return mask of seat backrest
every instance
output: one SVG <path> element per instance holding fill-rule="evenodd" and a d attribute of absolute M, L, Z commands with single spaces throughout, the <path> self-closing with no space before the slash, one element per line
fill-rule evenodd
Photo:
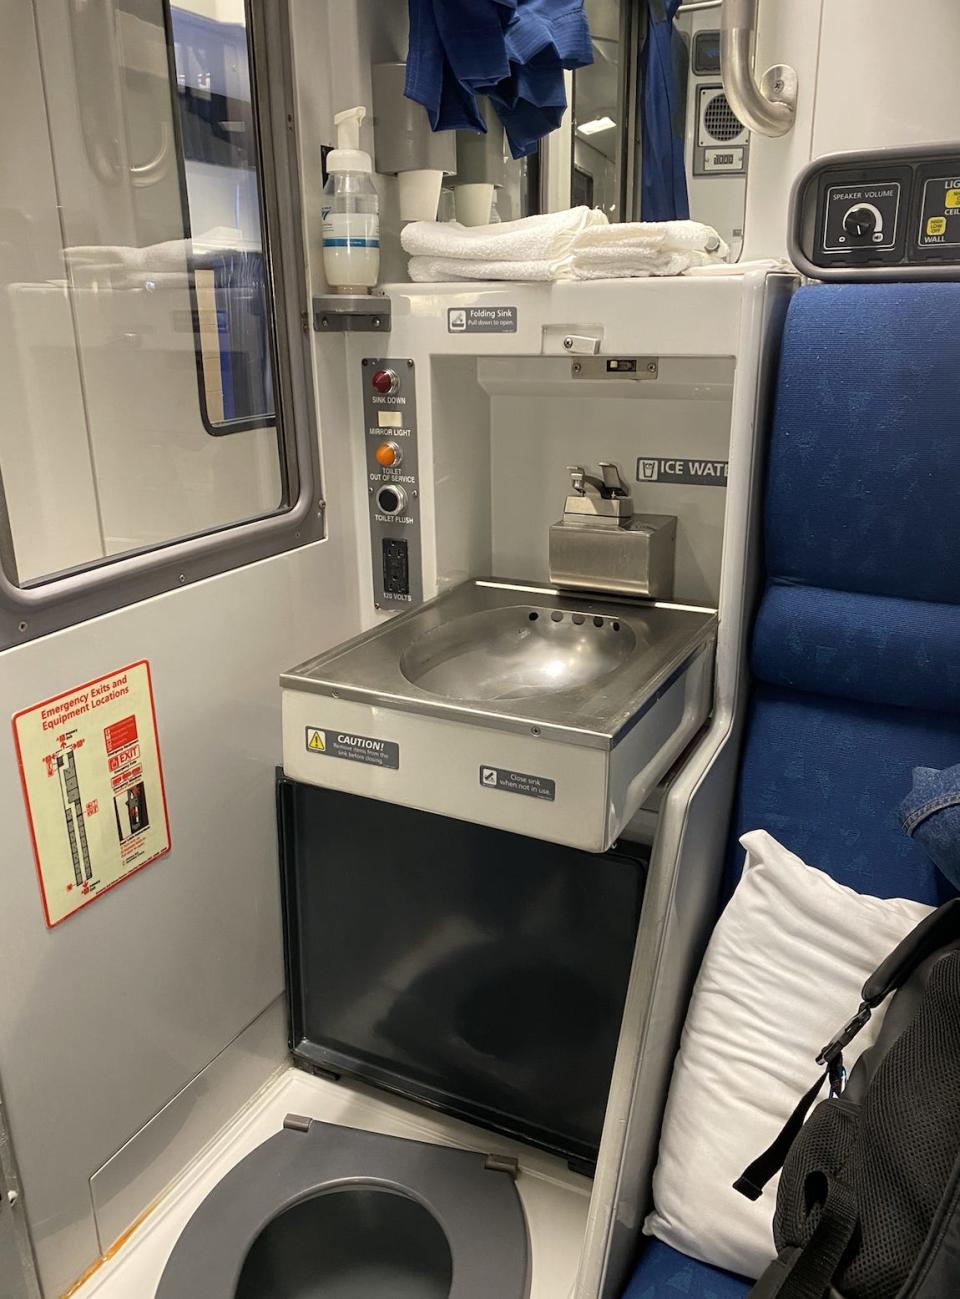
<path fill-rule="evenodd" d="M 755 681 L 732 828 L 735 836 L 763 827 L 804 860 L 861 892 L 937 903 L 952 892 L 922 849 L 901 832 L 895 814 L 917 766 L 942 768 L 960 762 L 960 337 L 955 324 L 960 308 L 960 284 L 815 285 L 798 291 L 789 308 L 781 352 L 767 473 L 765 530 L 767 582 L 753 632 L 751 663 Z M 740 872 L 742 849 L 730 852 L 728 891 Z"/>

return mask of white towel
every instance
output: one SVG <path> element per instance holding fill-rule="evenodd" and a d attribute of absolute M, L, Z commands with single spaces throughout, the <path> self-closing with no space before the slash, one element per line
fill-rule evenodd
<path fill-rule="evenodd" d="M 729 250 L 713 227 L 691 220 L 677 220 L 658 222 L 638 222 L 611 224 L 600 228 L 587 229 L 579 233 L 572 244 L 577 254 L 614 248 L 621 249 L 635 249 L 650 253 L 694 251 L 727 255 Z"/>
<path fill-rule="evenodd" d="M 727 254 L 726 245 L 711 253 L 698 249 L 678 250 L 652 250 L 638 246 L 611 246 L 574 252 L 560 258 L 534 259 L 527 261 L 475 261 L 461 258 L 411 257 L 408 266 L 410 280 L 423 283 L 468 280 L 548 281 L 675 276 L 692 269 L 720 265 Z"/>
<path fill-rule="evenodd" d="M 678 275 L 688 270 L 726 262 L 730 250 L 713 228 L 694 221 L 607 224 L 604 214 L 581 208 L 540 218 L 526 218 L 518 222 L 467 229 L 456 224 L 418 223 L 404 231 L 403 246 L 414 254 L 409 261 L 409 277 L 416 282 L 440 282 L 462 280 L 520 280 L 543 281 Z M 602 220 L 582 222 L 595 214 Z M 501 230 L 507 231 L 505 239 L 497 237 Z"/>
<path fill-rule="evenodd" d="M 514 221 L 468 228 L 456 222 L 411 222 L 401 231 L 401 245 L 411 256 L 496 262 L 509 261 L 526 262 L 558 257 L 569 251 L 575 237 L 587 230 L 602 229 L 609 224 L 603 211 L 582 206 L 565 211 L 523 218 Z"/>

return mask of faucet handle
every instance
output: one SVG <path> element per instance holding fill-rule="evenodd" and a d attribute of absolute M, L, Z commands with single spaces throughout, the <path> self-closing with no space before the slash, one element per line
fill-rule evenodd
<path fill-rule="evenodd" d="M 599 461 L 603 484 L 603 494 L 607 497 L 626 497 L 630 495 L 630 489 L 622 478 L 619 465 L 614 462 Z"/>
<path fill-rule="evenodd" d="M 579 495 L 585 495 L 585 469 L 581 466 L 567 466 L 567 470 L 570 475 L 572 488 Z"/>

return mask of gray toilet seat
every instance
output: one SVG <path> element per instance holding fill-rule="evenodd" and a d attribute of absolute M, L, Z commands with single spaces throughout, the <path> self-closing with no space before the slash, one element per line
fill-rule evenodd
<path fill-rule="evenodd" d="M 528 1244 L 524 1213 L 512 1176 L 481 1154 L 312 1121 L 288 1120 L 289 1125 L 256 1148 L 229 1172 L 199 1206 L 179 1238 L 163 1273 L 154 1299 L 236 1299 L 242 1278 L 241 1299 L 257 1292 L 242 1275 L 249 1256 L 251 1267 L 260 1264 L 253 1251 L 272 1251 L 272 1266 L 289 1255 L 291 1273 L 298 1267 L 293 1251 L 317 1247 L 322 1237 L 305 1224 L 285 1233 L 279 1225 L 285 1218 L 290 1224 L 308 1201 L 330 1216 L 329 1256 L 357 1258 L 362 1270 L 364 1257 L 381 1249 L 422 1250 L 425 1285 L 409 1284 L 405 1294 L 460 1299 L 526 1299 L 528 1292 Z M 313 1271 L 317 1288 L 291 1289 L 290 1295 L 362 1295 L 366 1285 L 324 1286 L 321 1272 Z"/>

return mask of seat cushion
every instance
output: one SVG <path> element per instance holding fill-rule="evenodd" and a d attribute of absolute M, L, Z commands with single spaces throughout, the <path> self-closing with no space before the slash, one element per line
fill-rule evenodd
<path fill-rule="evenodd" d="M 683 1296 L 693 1299 L 743 1299 L 753 1283 L 746 1279 L 689 1258 L 657 1240 L 651 1240 L 644 1251 L 637 1268 L 624 1294 L 623 1299 L 678 1299 Z"/>
<path fill-rule="evenodd" d="M 960 467 L 957 454 L 956 411 L 960 365 L 960 333 L 945 326 L 960 310 L 960 283 L 912 284 L 819 285 L 799 290 L 790 303 L 782 345 L 767 476 L 765 541 L 767 573 L 776 581 L 915 600 L 960 604 L 960 529 L 948 525 L 956 514 Z"/>
<path fill-rule="evenodd" d="M 900 897 L 935 905 L 953 895 L 952 889 L 921 846 L 902 833 L 895 810 L 910 787 L 915 766 L 946 767 L 960 761 L 960 716 L 851 702 L 758 684 L 752 701 L 733 826 L 734 839 L 728 861 L 726 894 L 730 895 L 742 868 L 743 852 L 736 840 L 747 831 L 764 828 L 789 850 L 859 892 L 883 898 Z"/>

